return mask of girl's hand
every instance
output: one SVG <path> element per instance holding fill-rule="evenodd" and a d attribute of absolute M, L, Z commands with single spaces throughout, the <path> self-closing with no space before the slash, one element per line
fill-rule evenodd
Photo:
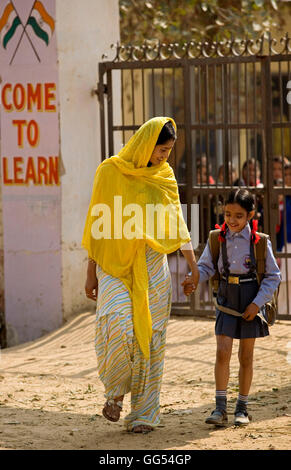
<path fill-rule="evenodd" d="M 243 318 L 247 321 L 252 321 L 256 316 L 260 309 L 259 308 L 256 304 L 252 303 L 248 305 L 242 317 Z"/>
<path fill-rule="evenodd" d="M 191 276 L 185 276 L 185 280 L 180 284 L 184 287 L 184 291 L 185 295 L 190 295 L 196 288 L 198 284 L 200 275 L 199 272 L 196 262 L 195 256 L 192 245 L 191 243 L 191 249 L 187 248 L 183 249 L 181 247 L 181 251 L 187 262 L 190 269 L 192 273 Z"/>
<path fill-rule="evenodd" d="M 189 276 L 187 275 L 186 274 L 185 279 L 181 284 L 181 285 L 184 289 L 184 293 L 187 297 L 188 296 L 194 292 L 196 290 L 198 282 L 194 282 L 196 281 L 196 276 L 193 280 L 193 276 Z"/>
<path fill-rule="evenodd" d="M 87 274 L 87 278 L 85 286 L 85 292 L 87 297 L 95 301 L 97 300 L 98 290 L 98 280 L 96 276 L 88 276 Z"/>

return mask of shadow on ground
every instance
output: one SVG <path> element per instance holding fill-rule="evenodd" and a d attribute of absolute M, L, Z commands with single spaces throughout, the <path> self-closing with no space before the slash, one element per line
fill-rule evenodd
<path fill-rule="evenodd" d="M 229 424 L 227 428 L 216 428 L 203 423 L 206 417 L 213 407 L 213 403 L 193 408 L 170 410 L 172 409 L 162 409 L 160 426 L 151 433 L 144 435 L 129 433 L 124 430 L 122 418 L 118 423 L 109 423 L 99 414 L 89 415 L 66 412 L 59 412 L 36 409 L 29 409 L 0 406 L 0 449 L 72 449 L 121 450 L 138 449 L 143 450 L 162 449 L 200 449 L 211 448 L 211 444 L 200 443 L 217 433 L 223 433 L 225 438 L 224 448 L 227 448 L 227 443 L 230 438 L 229 431 L 235 434 L 238 444 L 238 448 L 241 448 L 242 439 L 250 439 L 254 441 L 260 438 L 266 438 L 266 449 L 268 442 L 272 442 L 270 432 L 282 433 L 282 439 L 288 440 L 288 420 L 290 425 L 290 419 L 287 412 L 290 407 L 291 387 L 286 387 L 274 392 L 263 391 L 250 396 L 250 410 L 255 420 L 246 428 L 235 428 L 232 423 L 235 402 L 229 403 Z M 285 419 L 284 423 L 266 431 L 266 408 L 269 419 L 281 418 Z M 160 444 L 157 448 L 157 439 Z M 217 448 L 214 444 L 212 448 Z"/>

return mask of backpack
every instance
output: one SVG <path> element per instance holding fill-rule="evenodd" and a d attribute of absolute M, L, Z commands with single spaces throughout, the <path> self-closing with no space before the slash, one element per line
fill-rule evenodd
<path fill-rule="evenodd" d="M 219 239 L 220 229 L 216 229 L 209 232 L 209 245 L 211 253 L 214 266 L 216 271 L 212 278 L 210 279 L 210 283 L 213 291 L 213 295 L 216 297 L 219 285 L 220 277 L 217 265 L 219 256 L 220 248 L 220 243 Z M 257 244 L 254 245 L 254 252 L 257 266 L 256 273 L 259 286 L 264 277 L 265 271 L 265 262 L 267 254 L 267 240 L 269 239 L 269 235 L 262 233 L 256 232 L 261 237 Z M 273 295 L 271 300 L 265 304 L 267 322 L 268 326 L 272 326 L 276 320 L 278 309 L 278 303 L 279 285 L 273 294 Z"/>

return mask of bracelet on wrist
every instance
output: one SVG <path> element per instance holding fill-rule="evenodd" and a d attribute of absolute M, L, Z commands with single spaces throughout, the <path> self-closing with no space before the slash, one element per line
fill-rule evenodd
<path fill-rule="evenodd" d="M 88 258 L 88 261 L 93 264 L 96 265 L 95 259 L 94 261 L 92 258 Z"/>

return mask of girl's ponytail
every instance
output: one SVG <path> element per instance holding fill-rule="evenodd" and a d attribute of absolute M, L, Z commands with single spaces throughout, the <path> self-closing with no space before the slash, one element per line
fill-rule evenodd
<path fill-rule="evenodd" d="M 226 238 L 226 233 L 227 227 L 225 221 L 222 226 L 219 226 L 217 223 L 215 226 L 216 229 L 220 229 L 219 240 L 219 241 L 224 242 L 225 242 Z"/>
<path fill-rule="evenodd" d="M 257 234 L 258 224 L 258 220 L 252 219 L 251 219 L 250 223 L 251 231 L 251 235 L 252 243 L 257 244 L 261 237 Z"/>

